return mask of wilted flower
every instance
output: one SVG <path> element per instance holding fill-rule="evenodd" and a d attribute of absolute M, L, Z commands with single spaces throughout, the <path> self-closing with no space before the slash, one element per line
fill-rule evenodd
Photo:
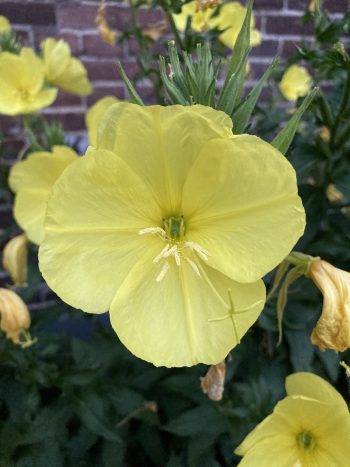
<path fill-rule="evenodd" d="M 149 37 L 153 40 L 156 41 L 161 37 L 163 36 L 167 28 L 167 24 L 166 21 L 159 21 L 158 23 L 152 24 L 148 27 L 143 30 L 143 34 L 148 37 Z"/>
<path fill-rule="evenodd" d="M 14 292 L 4 288 L 0 288 L 0 329 L 5 333 L 7 338 L 11 339 L 16 344 L 20 344 L 24 347 L 30 345 L 34 342 L 30 337 L 29 333 L 25 331 L 29 328 L 31 321 L 30 314 L 26 305 L 20 297 Z"/>
<path fill-rule="evenodd" d="M 17 163 L 11 168 L 9 179 L 9 184 L 13 192 L 15 192 L 14 216 L 17 223 L 25 232 L 30 241 L 36 244 L 40 244 L 44 236 L 44 228 L 43 226 L 46 209 L 47 199 L 51 189 L 55 182 L 66 168 L 70 164 L 78 158 L 77 154 L 70 148 L 66 146 L 54 146 L 52 153 L 48 152 L 35 152 L 30 154 L 26 160 Z"/>
<path fill-rule="evenodd" d="M 312 79 L 306 68 L 298 65 L 291 65 L 285 72 L 279 85 L 280 90 L 283 96 L 288 100 L 293 102 L 309 93 L 311 89 L 312 83 Z"/>
<path fill-rule="evenodd" d="M 3 268 L 9 272 L 13 281 L 15 285 L 22 285 L 26 282 L 27 278 L 27 243 L 28 245 L 27 237 L 23 234 L 15 237 L 8 241 L 3 250 Z"/>
<path fill-rule="evenodd" d="M 110 28 L 107 18 L 107 8 L 106 1 L 102 0 L 100 5 L 95 19 L 95 23 L 97 24 L 99 33 L 102 39 L 107 43 L 111 45 L 115 44 L 118 37 L 118 33 Z"/>
<path fill-rule="evenodd" d="M 92 92 L 92 87 L 87 75 L 87 72 L 83 64 L 77 59 L 71 56 L 71 51 L 68 43 L 61 39 L 58 41 L 52 38 L 47 38 L 41 45 L 45 67 L 46 78 L 51 83 L 70 93 L 82 96 L 86 96 Z"/>
<path fill-rule="evenodd" d="M 49 285 L 64 301 L 87 312 L 100 313 L 110 309 L 111 322 L 120 339 L 136 355 L 157 365 L 174 366 L 189 366 L 198 363 L 215 364 L 223 360 L 257 318 L 264 304 L 265 290 L 261 277 L 283 260 L 304 230 L 305 215 L 297 190 L 294 168 L 275 148 L 255 136 L 245 135 L 232 136 L 232 121 L 225 113 L 202 106 L 154 106 L 146 107 L 120 102 L 109 109 L 101 123 L 96 149 L 89 147 L 87 154 L 69 167 L 53 187 L 48 204 L 45 240 L 40 249 L 40 268 Z"/>
<path fill-rule="evenodd" d="M 233 48 L 236 42 L 239 33 L 243 24 L 247 9 L 238 2 L 229 2 L 223 4 L 217 16 L 212 18 L 211 27 L 216 27 L 224 32 L 220 33 L 219 39 L 224 45 L 230 48 Z M 251 18 L 250 41 L 250 46 L 256 46 L 261 44 L 261 35 L 259 31 L 255 29 L 255 18 L 253 14 Z"/>
<path fill-rule="evenodd" d="M 350 414 L 346 403 L 339 393 L 327 382 L 318 376 L 308 373 L 296 373 L 287 377 L 286 382 L 287 397 L 277 404 L 272 414 L 264 420 L 249 434 L 235 451 L 239 456 L 244 456 L 238 466 L 242 467 L 312 467 L 345 467 L 349 465 L 350 421 Z"/>
<path fill-rule="evenodd" d="M 11 29 L 11 25 L 7 18 L 4 16 L 0 15 L 0 34 L 2 33 L 9 32 Z"/>
<path fill-rule="evenodd" d="M 208 398 L 214 401 L 219 401 L 222 399 L 224 391 L 224 384 L 225 380 L 226 366 L 225 361 L 218 364 L 210 366 L 210 367 L 205 376 L 200 378 L 201 386 L 203 393 L 208 395 Z"/>
<path fill-rule="evenodd" d="M 105 96 L 97 101 L 95 104 L 90 107 L 85 116 L 85 120 L 88 132 L 89 142 L 91 146 L 96 146 L 97 142 L 98 129 L 102 118 L 109 107 L 118 102 L 117 98 L 113 96 Z"/>
<path fill-rule="evenodd" d="M 319 7 L 319 4 L 320 0 L 311 0 L 309 5 L 308 10 L 309 11 L 312 13 L 315 13 L 316 12 L 318 7 Z"/>
<path fill-rule="evenodd" d="M 323 308 L 321 316 L 311 336 L 312 343 L 319 346 L 320 350 L 331 349 L 342 352 L 350 347 L 350 273 L 337 268 L 323 260 L 318 260 L 310 263 L 308 274 L 315 284 L 323 294 Z"/>
<path fill-rule="evenodd" d="M 35 55 L 32 49 L 23 47 L 18 55 L 3 51 L 0 55 L 0 113 L 11 116 L 33 112 L 52 104 L 56 97 L 57 93 L 57 89 L 51 88 L 43 88 L 45 76 L 44 71 L 44 66 L 42 60 Z"/>

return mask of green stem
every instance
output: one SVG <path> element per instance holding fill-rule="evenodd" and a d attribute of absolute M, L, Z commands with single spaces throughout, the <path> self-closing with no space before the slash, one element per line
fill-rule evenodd
<path fill-rule="evenodd" d="M 175 37 L 175 39 L 181 50 L 185 50 L 185 47 L 175 23 L 172 14 L 168 9 L 168 6 L 164 0 L 161 0 L 160 3 L 161 7 L 162 7 L 167 18 L 172 31 Z"/>

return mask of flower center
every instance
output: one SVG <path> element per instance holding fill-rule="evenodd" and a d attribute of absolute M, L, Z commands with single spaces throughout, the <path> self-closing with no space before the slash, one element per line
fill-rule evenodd
<path fill-rule="evenodd" d="M 153 260 L 154 263 L 158 263 L 163 260 L 163 265 L 156 279 L 159 283 L 164 277 L 170 268 L 169 258 L 173 257 L 177 266 L 181 266 L 182 262 L 183 261 L 187 262 L 198 276 L 201 277 L 200 269 L 197 264 L 198 257 L 206 261 L 211 254 L 195 242 L 187 241 L 185 237 L 185 222 L 183 216 L 172 216 L 163 219 L 163 227 L 151 227 L 139 230 L 139 235 L 152 234 L 158 235 L 165 244 L 164 248 L 161 251 Z"/>
<path fill-rule="evenodd" d="M 297 437 L 298 442 L 299 446 L 306 450 L 310 450 L 313 449 L 316 443 L 315 444 L 315 439 L 313 435 L 310 432 L 304 431 L 300 433 L 299 433 Z"/>

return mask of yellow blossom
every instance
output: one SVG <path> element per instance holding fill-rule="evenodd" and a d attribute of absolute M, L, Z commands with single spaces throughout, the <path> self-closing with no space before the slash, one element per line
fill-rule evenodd
<path fill-rule="evenodd" d="M 247 9 L 238 2 L 229 2 L 223 4 L 217 16 L 212 18 L 210 23 L 212 28 L 215 27 L 223 31 L 219 36 L 219 40 L 225 45 L 230 48 L 233 48 L 236 42 L 239 33 L 243 24 L 244 19 L 246 15 Z M 258 30 L 254 29 L 255 25 L 255 18 L 253 14 L 251 18 L 250 39 L 250 46 L 256 46 L 261 44 L 261 34 Z"/>
<path fill-rule="evenodd" d="M 43 88 L 45 76 L 44 71 L 44 66 L 42 60 L 35 55 L 32 49 L 24 47 L 18 55 L 3 51 L 0 55 L 0 113 L 12 116 L 34 112 L 44 107 L 51 105 L 55 99 L 57 94 L 57 90 L 53 88 Z"/>
<path fill-rule="evenodd" d="M 14 292 L 4 288 L 0 288 L 0 329 L 5 333 L 6 337 L 12 340 L 16 344 L 20 344 L 25 347 L 33 343 L 28 332 L 26 332 L 31 323 L 30 314 L 26 305 L 20 297 Z"/>
<path fill-rule="evenodd" d="M 345 467 L 349 466 L 350 416 L 349 411 L 346 403 L 339 393 L 327 382 L 316 375 L 301 372 L 290 375 L 286 380 L 287 397 L 277 404 L 272 414 L 264 420 L 249 434 L 235 451 L 239 456 L 244 456 L 238 466 L 243 467 Z"/>
<path fill-rule="evenodd" d="M 312 343 L 319 346 L 320 350 L 331 349 L 341 352 L 350 347 L 350 273 L 337 268 L 323 260 L 320 260 L 311 262 L 308 271 L 308 275 L 323 294 L 323 308 L 321 316 L 311 336 Z"/>
<path fill-rule="evenodd" d="M 27 243 L 28 245 L 27 237 L 23 234 L 22 234 L 15 237 L 8 241 L 3 250 L 3 268 L 9 272 L 13 281 L 15 285 L 22 285 L 26 282 L 27 278 Z"/>
<path fill-rule="evenodd" d="M 288 100 L 293 102 L 309 93 L 311 89 L 312 83 L 312 79 L 306 68 L 298 65 L 291 65 L 285 72 L 279 85 L 280 90 L 283 96 Z"/>
<path fill-rule="evenodd" d="M 71 56 L 71 51 L 68 43 L 61 39 L 58 41 L 52 38 L 47 38 L 41 45 L 45 67 L 46 78 L 49 82 L 70 93 L 82 96 L 86 96 L 92 92 L 92 87 L 87 75 L 87 72 L 83 64 L 77 59 Z"/>
<path fill-rule="evenodd" d="M 26 160 L 16 163 L 10 171 L 9 182 L 11 188 L 16 194 L 14 208 L 14 216 L 16 221 L 25 232 L 30 241 L 36 244 L 40 244 L 43 239 L 44 233 L 44 229 L 43 224 L 46 211 L 47 198 L 53 185 L 68 165 L 75 161 L 78 156 L 71 148 L 64 146 L 55 146 L 52 152 L 35 152 L 30 154 Z"/>
<path fill-rule="evenodd" d="M 197 32 L 201 32 L 211 28 L 211 18 L 213 11 L 211 8 L 204 10 L 198 8 L 197 2 L 194 0 L 183 5 L 179 14 L 174 14 L 173 17 L 176 26 L 178 30 L 183 31 L 186 29 L 187 22 L 189 17 L 191 17 L 191 28 Z"/>
<path fill-rule="evenodd" d="M 98 313 L 110 310 L 111 323 L 123 343 L 136 355 L 159 366 L 189 366 L 197 363 L 216 364 L 224 359 L 258 317 L 265 301 L 265 288 L 260 278 L 282 261 L 303 232 L 305 223 L 304 209 L 298 196 L 294 169 L 280 152 L 257 137 L 249 135 L 232 136 L 232 121 L 225 113 L 203 106 L 140 106 L 124 102 L 113 105 L 106 113 L 101 123 L 96 148 L 89 147 L 86 155 L 66 169 L 54 186 L 49 199 L 44 240 L 39 253 L 41 270 L 50 287 L 66 302 L 87 312 Z"/>
<path fill-rule="evenodd" d="M 3 33 L 8 32 L 11 30 L 11 26 L 9 21 L 8 20 L 5 16 L 0 15 L 0 34 Z"/>
<path fill-rule="evenodd" d="M 118 102 L 117 98 L 113 96 L 105 96 L 92 105 L 86 113 L 85 120 L 88 132 L 89 142 L 92 146 L 96 146 L 97 142 L 98 128 L 101 120 L 103 116 L 109 107 L 114 104 Z"/>

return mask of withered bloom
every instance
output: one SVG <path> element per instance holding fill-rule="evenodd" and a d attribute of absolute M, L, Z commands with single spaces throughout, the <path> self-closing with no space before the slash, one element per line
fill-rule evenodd
<path fill-rule="evenodd" d="M 102 0 L 95 19 L 95 23 L 97 24 L 98 31 L 102 39 L 107 43 L 114 46 L 118 37 L 118 33 L 110 28 L 107 18 L 107 14 L 106 10 L 107 8 L 105 0 Z"/>
<path fill-rule="evenodd" d="M 3 266 L 6 271 L 8 271 L 15 285 L 22 285 L 26 282 L 27 278 L 27 253 L 28 241 L 26 235 L 22 234 L 15 237 L 8 241 L 4 248 L 3 253 Z"/>
<path fill-rule="evenodd" d="M 200 378 L 201 386 L 203 393 L 208 395 L 208 398 L 214 401 L 220 401 L 223 397 L 226 366 L 225 361 L 218 364 L 210 366 L 209 370 L 205 376 Z"/>
<path fill-rule="evenodd" d="M 311 338 L 312 343 L 318 346 L 320 350 L 331 349 L 342 352 L 350 347 L 350 273 L 337 268 L 323 260 L 318 260 L 310 263 L 308 274 L 315 284 L 323 294 L 323 308 L 321 316 L 316 325 L 312 333 Z"/>
<path fill-rule="evenodd" d="M 4 288 L 0 288 L 0 328 L 5 334 L 7 338 L 12 340 L 16 344 L 27 347 L 36 341 L 32 340 L 28 331 L 27 330 L 31 324 L 30 314 L 26 304 L 23 301 L 15 292 Z"/>

